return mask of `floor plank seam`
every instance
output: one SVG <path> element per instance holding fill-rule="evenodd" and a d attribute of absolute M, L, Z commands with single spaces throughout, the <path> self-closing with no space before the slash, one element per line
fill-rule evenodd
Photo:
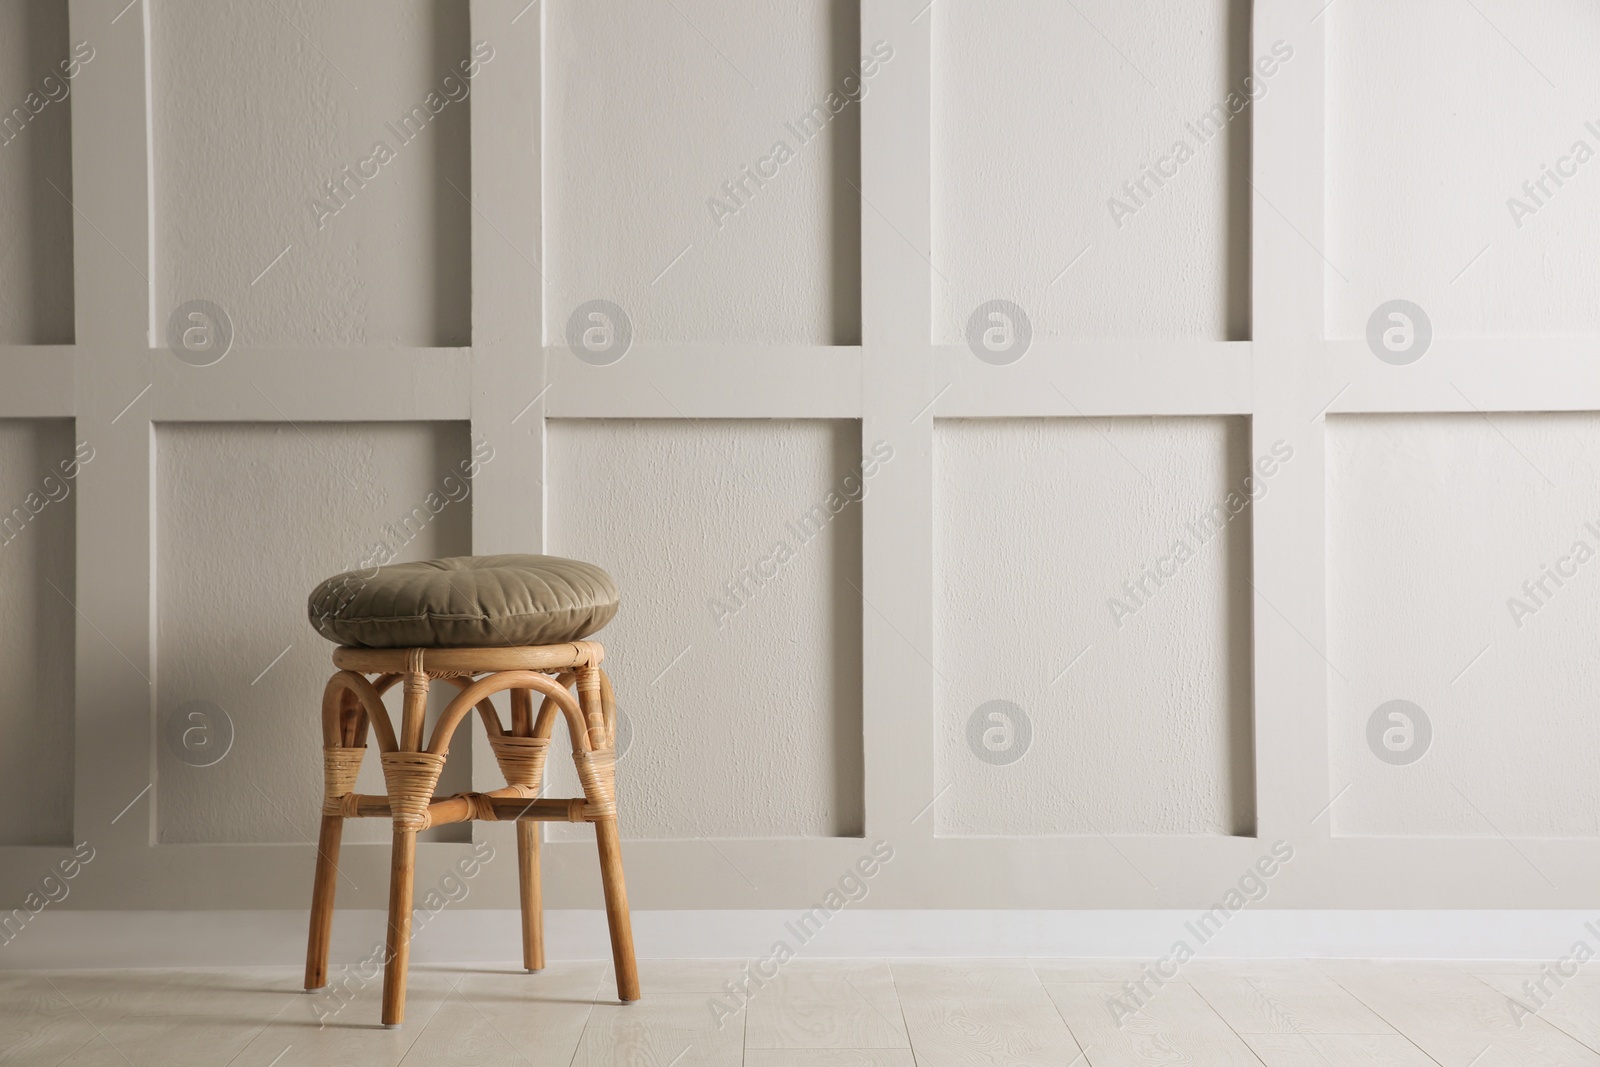
<path fill-rule="evenodd" d="M 600 989 L 604 986 L 607 975 L 603 968 L 600 977 L 592 992 L 589 1005 L 585 1011 L 584 1024 L 580 1029 L 567 1067 L 575 1067 L 578 1055 L 582 1050 L 592 1022 L 594 1017 L 594 1008 L 598 1003 L 600 995 Z"/>
<path fill-rule="evenodd" d="M 1402 1029 L 1376 1007 L 1347 986 L 1335 975 L 1322 971 L 1325 977 L 1358 1001 L 1411 1045 L 1424 1057 L 1440 1067 L 1446 1067 L 1443 1063 L 1424 1048 L 1413 1036 Z"/>
<path fill-rule="evenodd" d="M 294 1003 L 292 999 L 286 1001 L 282 1008 L 276 1013 L 262 1026 L 256 1031 L 238 1052 L 223 1067 L 230 1067 L 263 1035 L 282 1017 Z"/>
<path fill-rule="evenodd" d="M 1600 1043 L 1592 1043 L 1562 1026 L 1557 1019 L 1545 1018 L 1542 1006 L 1533 1013 L 1534 1017 L 1600 1057 Z M 1508 1002 L 1513 998 L 1488 983 L 1482 975 L 1463 969 L 1462 973 L 1483 985 L 1498 995 L 1506 998 Z M 1520 1022 L 1517 1029 L 1521 1029 Z"/>
<path fill-rule="evenodd" d="M 899 979 L 895 976 L 893 961 L 885 958 L 884 963 L 889 975 L 891 988 L 894 992 L 897 1006 L 900 1012 L 901 1024 L 906 1036 L 907 1048 L 910 1053 L 913 1063 L 913 1067 L 921 1067 L 915 1041 L 909 1021 L 906 1016 L 904 999 L 899 988 Z"/>

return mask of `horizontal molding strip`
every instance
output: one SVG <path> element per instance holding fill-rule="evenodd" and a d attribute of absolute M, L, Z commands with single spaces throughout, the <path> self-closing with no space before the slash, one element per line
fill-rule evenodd
<path fill-rule="evenodd" d="M 153 385 L 150 412 L 155 421 L 359 421 L 468 419 L 471 411 L 470 348 L 324 349 L 253 349 L 234 350 L 213 366 L 196 367 L 183 362 L 164 350 L 149 352 Z"/>
<path fill-rule="evenodd" d="M 149 363 L 154 418 L 158 421 L 358 421 L 466 419 L 471 411 L 469 348 L 237 348 L 212 367 L 189 367 L 161 348 L 139 352 Z M 1252 413 L 1249 342 L 1106 342 L 1036 343 L 1016 365 L 992 366 L 977 360 L 965 346 L 935 346 L 937 417 L 1216 415 Z M 542 350 L 551 367 L 544 411 L 548 417 L 860 418 L 861 349 L 854 346 L 639 345 L 610 367 L 585 365 L 564 346 Z M 1437 339 L 1419 362 L 1401 367 L 1381 362 L 1361 339 L 1325 341 L 1325 397 L 1307 401 L 1309 419 L 1324 405 L 1328 414 L 1600 411 L 1600 338 L 1509 338 Z M 0 346 L 0 418 L 73 417 L 75 371 L 87 345 Z M 709 374 L 722 384 L 716 397 L 681 383 L 705 380 Z"/>
<path fill-rule="evenodd" d="M 548 391 L 544 399 L 546 416 L 555 418 L 860 418 L 862 413 L 862 349 L 852 346 L 759 345 L 752 344 L 682 345 L 634 345 L 617 362 L 604 366 L 587 363 L 566 346 L 547 348 Z"/>
<path fill-rule="evenodd" d="M 1600 410 L 1600 338 L 1509 338 L 1433 339 L 1421 358 L 1408 365 L 1393 365 L 1377 358 L 1365 339 L 1326 341 L 1327 396 L 1334 399 L 1327 411 L 1337 414 L 1370 413 L 1529 412 Z"/>
<path fill-rule="evenodd" d="M 995 365 L 983 361 L 965 346 L 936 346 L 935 355 L 937 401 L 933 412 L 939 417 L 1241 415 L 1253 412 L 1251 342 L 1099 341 L 1093 342 L 1035 342 L 1015 364 Z"/>

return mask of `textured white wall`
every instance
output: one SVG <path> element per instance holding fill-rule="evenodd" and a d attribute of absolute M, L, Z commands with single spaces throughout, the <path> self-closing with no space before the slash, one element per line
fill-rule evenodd
<path fill-rule="evenodd" d="M 1248 339 L 1249 239 L 1248 207 L 1249 107 L 1208 141 L 1187 128 L 1241 84 L 1249 31 L 1248 4 L 1234 0 L 1150 0 L 1141 3 L 1095 0 L 1074 4 L 946 0 L 929 11 L 934 22 L 933 237 L 935 341 L 960 343 L 972 310 L 992 298 L 1012 299 L 1030 315 L 1036 337 Z M 1149 179 L 1144 204 L 1121 189 L 1183 141 L 1193 153 L 1185 163 L 1162 164 L 1176 175 L 1159 187 Z M 1135 209 L 1131 216 L 1107 209 L 1113 196 Z"/>
<path fill-rule="evenodd" d="M 941 420 L 935 428 L 935 661 L 938 673 L 939 785 L 948 789 L 936 806 L 938 833 L 950 835 L 1141 833 L 1249 834 L 1254 824 L 1249 659 L 1249 509 L 1243 508 L 1208 537 L 1195 524 L 1240 488 L 1249 464 L 1245 427 L 1235 419 L 1111 419 L 1107 420 Z M 969 746 L 969 722 L 980 707 L 996 699 L 1016 704 L 1029 727 L 993 735 L 984 749 L 1015 762 L 990 763 Z M 1135 600 L 1124 589 L 1182 542 L 1191 550 L 1188 562 L 1159 565 L 1173 576 Z"/>
<path fill-rule="evenodd" d="M 1333 808 L 1335 830 L 1343 834 L 1593 836 L 1600 831 L 1600 784 L 1593 773 L 1600 751 L 1595 723 L 1595 619 L 1600 616 L 1600 558 L 1562 560 L 1568 556 L 1600 555 L 1600 415 L 1580 414 L 1339 417 L 1330 421 L 1328 499 L 1330 708 L 1333 789 L 1351 786 Z M 1431 723 L 1431 740 L 1419 760 L 1398 766 L 1374 757 L 1367 738 L 1367 722 L 1380 705 L 1396 698 L 1416 703 Z"/>
<path fill-rule="evenodd" d="M 171 715 L 190 702 L 205 701 L 222 709 L 234 723 L 233 751 L 212 766 L 193 766 L 158 736 L 158 839 L 163 842 L 244 841 L 295 842 L 316 838 L 319 811 L 308 800 L 321 794 L 320 698 L 331 668 L 332 645 L 315 633 L 306 618 L 306 597 L 318 580 L 365 564 L 381 542 L 402 562 L 470 552 L 470 503 L 452 501 L 435 515 L 414 512 L 468 456 L 467 431 L 461 423 L 351 425 L 168 424 L 160 429 L 157 445 L 158 646 L 158 735 Z M 462 746 L 452 756 L 443 791 L 470 788 L 470 748 Z M 388 827 L 375 819 L 350 826 L 351 840 L 388 840 Z M 374 746 L 370 745 L 360 791 L 384 792 Z M 462 826 L 433 831 L 460 840 Z M 391 716 L 398 715 L 398 693 L 390 693 Z M 131 709 L 145 694 L 129 693 Z"/>
<path fill-rule="evenodd" d="M 623 830 L 634 837 L 852 835 L 862 829 L 861 632 L 859 508 L 847 504 L 807 542 L 793 527 L 860 464 L 859 427 L 851 422 L 797 421 L 560 420 L 549 425 L 549 550 L 594 561 L 612 572 L 622 590 L 622 612 L 602 633 L 620 707 L 630 720 L 634 745 L 619 763 L 619 795 L 629 807 Z M 735 600 L 725 587 L 770 557 L 780 541 L 793 550 L 791 559 Z M 552 795 L 576 795 L 577 783 L 569 761 L 552 758 Z"/>
<path fill-rule="evenodd" d="M 852 506 L 720 628 L 707 602 L 852 469 L 862 446 L 855 421 L 553 421 L 531 406 L 503 444 L 527 464 L 485 491 L 485 540 L 516 539 L 507 492 L 544 493 L 549 550 L 596 560 L 619 576 L 626 600 L 605 640 L 634 742 L 620 771 L 630 837 L 790 838 L 718 846 L 808 871 L 867 823 L 894 830 L 910 786 L 949 787 L 904 844 L 910 879 L 873 903 L 1033 904 L 1042 879 L 998 881 L 1018 859 L 1084 875 L 1070 902 L 1118 893 L 1129 871 L 1093 834 L 1195 835 L 1144 840 L 1165 902 L 1188 905 L 1224 882 L 1248 843 L 1218 838 L 1296 819 L 1323 766 L 1294 747 L 1324 710 L 1279 699 L 1261 709 L 1260 813 L 1250 703 L 1252 615 L 1262 650 L 1297 625 L 1314 678 L 1318 613 L 1302 601 L 1252 608 L 1248 511 L 1118 626 L 1107 603 L 1230 492 L 1255 462 L 1243 422 L 1209 418 L 940 421 L 934 433 L 933 511 L 918 449 L 871 544 L 869 580 L 900 597 L 867 625 L 914 669 L 936 663 L 934 698 L 862 707 L 861 525 Z M 134 274 L 41 179 L 67 185 L 68 109 L 80 133 L 77 192 L 138 262 L 145 204 L 109 195 L 138 135 L 93 93 L 138 97 L 137 19 L 151 23 L 154 332 L 181 299 L 219 300 L 244 344 L 375 348 L 467 342 L 469 229 L 493 279 L 541 263 L 547 304 L 478 292 L 488 323 L 541 313 L 554 343 L 574 305 L 599 296 L 625 305 L 640 341 L 724 345 L 716 352 L 638 352 L 612 371 L 559 368 L 547 401 L 566 414 L 671 414 L 652 377 L 673 372 L 722 416 L 791 409 L 769 381 L 727 373 L 737 360 L 804 359 L 790 345 L 859 341 L 862 225 L 879 310 L 895 318 L 922 292 L 921 261 L 878 226 L 906 204 L 861 204 L 857 109 L 852 104 L 719 227 L 709 205 L 859 63 L 857 5 L 841 0 L 543 1 L 513 25 L 508 5 L 479 5 L 496 43 L 544 52 L 543 99 L 513 79 L 452 104 L 317 232 L 311 201 L 471 52 L 463 0 L 145 0 L 119 22 L 68 104 L 52 104 L 0 156 L 0 345 L 72 339 L 71 239 L 79 241 L 77 314 L 98 337 L 133 339 L 105 274 Z M 937 0 L 902 41 L 887 10 L 866 173 L 920 210 L 918 136 L 878 117 L 922 116 L 918 33 L 931 29 L 932 340 L 959 343 L 973 305 L 997 296 L 1022 302 L 1042 339 L 1248 338 L 1252 209 L 1267 272 L 1327 255 L 1326 333 L 1359 337 L 1375 304 L 1398 296 L 1422 303 L 1441 335 L 1595 334 L 1596 159 L 1516 226 L 1506 202 L 1583 138 L 1600 151 L 1600 98 L 1585 89 L 1598 15 L 1578 0 L 1555 0 L 1532 17 L 1508 0 L 1340 0 L 1328 8 L 1327 225 L 1287 234 L 1316 210 L 1250 193 L 1250 151 L 1272 165 L 1266 194 L 1312 176 L 1283 162 L 1283 112 L 1250 144 L 1248 108 L 1203 145 L 1192 127 L 1276 41 L 1248 41 L 1245 1 Z M 1408 903 L 1530 899 L 1494 862 L 1494 833 L 1595 837 L 1591 566 L 1517 628 L 1505 604 L 1599 520 L 1593 416 L 1332 417 L 1327 482 L 1330 793 L 1339 836 L 1423 835 L 1422 842 L 1323 842 L 1308 823 L 1304 883 L 1286 883 L 1272 906 L 1347 906 L 1412 892 L 1376 877 L 1406 863 L 1429 868 Z M 300 426 L 159 423 L 155 464 L 158 718 L 190 700 L 212 700 L 233 719 L 236 747 L 214 768 L 189 767 L 157 737 L 156 831 L 162 843 L 303 842 L 315 826 L 317 710 L 330 650 L 303 622 L 303 595 L 412 509 L 469 450 L 463 425 L 300 422 Z M 0 841 L 64 840 L 73 738 L 62 714 L 77 625 L 85 708 L 101 715 L 107 653 L 39 579 L 71 592 L 71 500 L 0 551 L 0 666 L 15 680 L 1 717 Z M 227 384 L 345 399 L 344 359 L 322 352 L 301 383 L 269 354 L 194 373 L 97 343 L 73 351 L 75 386 L 52 385 L 37 353 L 0 349 L 0 363 L 39 371 L 17 394 L 133 442 L 150 418 L 237 416 Z M 862 382 L 830 383 L 825 410 L 887 422 L 952 353 L 919 353 L 897 325 L 868 346 Z M 0 108 L 70 46 L 62 3 L 0 3 Z M 1317 351 L 1267 336 L 1255 350 L 1253 405 L 1269 423 L 1315 374 Z M 1373 756 L 1365 732 L 1374 707 L 1396 697 L 1422 704 L 1436 729 L 1426 757 L 1400 768 Z M 0 425 L 0 509 L 77 436 L 63 425 Z M 484 338 L 459 396 L 418 398 L 434 416 L 506 425 L 485 394 L 516 378 L 499 336 Z M 629 860 L 644 906 L 701 906 L 722 887 L 675 877 L 679 848 L 641 841 Z M 309 851 L 238 850 L 217 878 L 276 865 L 245 888 L 261 906 L 303 906 Z M 967 745 L 972 712 L 995 698 L 1015 701 L 1033 729 L 1017 763 L 984 762 Z M 102 603 L 139 606 L 137 538 L 86 521 L 87 570 L 130 579 Z M 544 248 L 514 247 L 451 186 L 503 207 L 537 190 Z M 1311 531 L 1309 477 L 1262 530 L 1269 579 L 1301 559 L 1283 531 Z M 1118 225 L 1106 203 L 1181 139 L 1195 155 Z M 456 505 L 400 550 L 401 559 L 470 551 L 469 504 Z M 118 884 L 106 907 L 209 903 L 176 873 Z M 469 147 L 468 113 L 526 119 L 538 106 L 542 183 L 528 181 L 532 148 L 499 131 Z M 1322 72 L 1292 34 L 1262 84 L 1285 104 Z M 552 899 L 592 904 L 592 847 L 578 864 L 551 849 Z M 77 825 L 97 831 L 145 783 L 90 786 Z M 153 852 L 108 844 L 119 875 L 212 856 L 189 848 Z M 1139 366 L 1222 365 L 1236 352 L 1141 345 Z M 1085 378 L 1137 406 L 1137 372 L 1085 353 Z M 1313 410 L 1343 384 L 1332 380 L 1289 414 L 1320 464 Z M 146 465 L 122 451 L 116 493 L 143 492 Z M 918 628 L 931 608 L 934 649 L 877 627 Z M 457 745 L 445 789 L 471 781 L 468 746 Z M 762 902 L 786 902 L 798 883 L 760 877 Z M 863 790 L 863 723 L 882 744 Z M 1043 410 L 999 386 L 984 403 Z M 920 545 L 933 519 L 933 601 Z M 378 819 L 350 829 L 352 840 L 383 841 Z M 0 862 L 2 886 L 26 893 L 15 863 Z M 143 690 L 110 714 L 148 716 Z M 113 633 L 139 632 L 144 618 L 110 615 Z M 413 371 L 442 353 L 387 354 Z M 883 550 L 885 532 L 908 535 L 904 559 Z M 80 736 L 83 766 L 112 762 Z M 574 785 L 557 758 L 552 792 Z M 1562 855 L 1593 865 L 1587 841 Z M 481 900 L 510 902 L 509 880 Z"/>
<path fill-rule="evenodd" d="M 189 299 L 211 299 L 229 312 L 239 345 L 462 345 L 470 339 L 469 95 L 455 102 L 471 83 L 446 83 L 470 53 L 465 4 L 439 0 L 251 0 L 221 5 L 210 0 L 161 0 L 151 4 L 154 98 L 155 336 L 163 339 L 171 310 Z M 433 92 L 446 103 L 409 142 L 397 132 L 403 118 Z M 382 142 L 394 155 L 387 161 L 360 169 Z M 343 182 L 338 200 L 324 186 Z M 348 165 L 357 180 L 340 175 Z"/>
<path fill-rule="evenodd" d="M 70 148 L 71 80 L 63 77 L 62 61 L 71 64 L 65 3 L 54 0 L 0 0 L 0 344 L 69 344 L 73 338 L 72 209 L 66 198 L 72 195 Z"/>
<path fill-rule="evenodd" d="M 1600 159 L 1561 164 L 1581 139 L 1600 158 L 1600 102 L 1589 88 L 1600 25 L 1600 8 L 1580 0 L 1557 0 L 1532 7 L 1501 0 L 1462 5 L 1446 0 L 1391 3 L 1384 0 L 1344 0 L 1329 8 L 1327 230 L 1326 330 L 1331 337 L 1363 337 L 1368 317 L 1381 302 L 1408 299 L 1426 310 L 1439 337 L 1593 334 L 1600 330 L 1600 310 L 1592 284 L 1600 263 Z M 1541 205 L 1521 187 L 1559 164 L 1572 173 L 1560 186 L 1546 177 Z M 1513 212 L 1507 202 L 1515 197 L 1535 213 Z"/>
<path fill-rule="evenodd" d="M 0 714 L 0 844 L 62 844 L 72 842 L 73 750 L 73 612 L 76 481 L 64 475 L 77 471 L 71 425 L 67 420 L 24 420 L 0 419 L 0 591 L 0 674 L 7 678 Z"/>
<path fill-rule="evenodd" d="M 593 298 L 613 300 L 630 314 L 637 340 L 855 343 L 859 336 L 859 222 L 859 109 L 844 105 L 807 144 L 787 126 L 825 102 L 859 63 L 855 6 L 847 0 L 769 0 L 756 8 L 703 0 L 644 5 L 630 0 L 554 0 L 547 4 L 549 70 L 546 75 L 546 331 L 559 344 L 572 309 Z M 760 166 L 781 140 L 793 158 L 765 166 L 774 177 L 736 199 L 721 188 Z M 864 85 L 895 76 L 892 60 Z M 731 214 L 715 213 L 707 203 L 719 198 Z"/>

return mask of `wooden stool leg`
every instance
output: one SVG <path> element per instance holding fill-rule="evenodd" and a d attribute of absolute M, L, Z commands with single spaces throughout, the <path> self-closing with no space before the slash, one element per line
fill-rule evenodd
<path fill-rule="evenodd" d="M 612 948 L 619 1000 L 627 1002 L 640 1000 L 640 987 L 632 936 L 617 826 L 615 817 L 596 820 L 595 825 L 606 910 Z"/>
<path fill-rule="evenodd" d="M 427 825 L 427 812 L 445 757 L 423 751 L 423 734 L 429 679 L 424 670 L 424 649 L 408 649 L 406 667 L 403 673 L 403 726 L 398 741 L 399 751 L 384 754 L 381 758 L 394 824 L 385 973 L 381 1022 L 387 1027 L 397 1027 L 403 1023 L 411 933 L 417 830 Z"/>
<path fill-rule="evenodd" d="M 417 836 L 415 832 L 396 830 L 394 834 L 391 869 L 388 925 L 382 1005 L 382 1022 L 387 1027 L 398 1027 L 404 1020 L 413 899 L 415 854 Z"/>
<path fill-rule="evenodd" d="M 342 799 L 354 790 L 365 752 L 367 717 L 354 693 L 340 683 L 341 675 L 336 674 L 325 691 L 323 701 L 323 764 L 324 792 L 309 926 L 304 987 L 309 991 L 319 991 L 328 986 L 328 960 L 343 827 Z"/>
<path fill-rule="evenodd" d="M 307 991 L 319 991 L 328 985 L 327 968 L 336 889 L 343 820 L 342 816 L 325 814 L 322 818 L 311 908 L 304 986 Z"/>
<path fill-rule="evenodd" d="M 585 814 L 595 827 L 602 881 L 619 999 L 627 1003 L 641 999 L 624 879 L 615 805 L 615 697 L 596 660 L 578 669 L 577 688 L 582 715 L 568 723 L 574 740 L 574 759 L 587 802 Z"/>
<path fill-rule="evenodd" d="M 538 821 L 529 819 L 519 819 L 516 824 L 517 834 L 524 967 L 530 972 L 540 971 L 545 968 L 542 914 L 542 892 L 540 868 L 540 843 Z"/>

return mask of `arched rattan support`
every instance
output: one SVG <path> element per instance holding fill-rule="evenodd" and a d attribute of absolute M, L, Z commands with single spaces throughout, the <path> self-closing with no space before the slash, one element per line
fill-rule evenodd
<path fill-rule="evenodd" d="M 554 720 L 557 710 L 555 697 L 547 695 L 542 702 L 534 723 L 532 736 L 550 739 L 553 735 Z M 576 671 L 568 671 L 557 675 L 556 683 L 564 692 L 568 691 L 576 679 Z"/>
<path fill-rule="evenodd" d="M 609 676 L 602 668 L 599 672 L 600 678 L 600 691 L 603 711 L 610 743 L 614 746 L 616 737 L 617 725 L 617 718 L 615 696 Z"/>
<path fill-rule="evenodd" d="M 586 665 L 578 670 L 577 690 L 590 750 L 600 750 L 610 747 L 610 739 L 601 696 L 600 669 L 593 665 Z"/>
<path fill-rule="evenodd" d="M 530 690 L 514 689 L 510 691 L 511 719 L 508 733 L 521 737 L 531 737 L 533 724 L 532 705 L 532 694 Z"/>
<path fill-rule="evenodd" d="M 574 758 L 576 769 L 586 797 L 585 817 L 595 821 L 615 818 L 615 749 L 602 694 L 601 669 L 593 662 L 577 669 L 577 693 L 584 716 L 587 745 L 585 750 L 580 750 L 574 737 Z"/>
<path fill-rule="evenodd" d="M 497 710 L 489 698 L 485 697 L 476 706 L 484 723 L 486 731 L 491 738 L 502 736 L 505 732 Z M 441 679 L 464 691 L 474 683 L 470 676 L 450 675 Z"/>
<path fill-rule="evenodd" d="M 342 693 L 348 691 L 358 699 L 375 734 L 380 752 L 395 751 L 398 747 L 392 724 L 381 698 L 381 693 L 363 676 L 352 671 L 339 671 L 331 677 L 325 689 L 322 712 L 324 746 L 339 746 L 342 742 L 341 717 Z"/>
<path fill-rule="evenodd" d="M 449 741 L 460 722 L 471 708 L 495 693 L 516 688 L 537 690 L 554 699 L 568 719 L 576 747 L 581 736 L 583 749 L 590 749 L 583 713 L 576 700 L 546 674 L 530 671 L 502 671 L 488 676 L 470 685 L 452 700 L 438 720 L 426 750 L 431 753 L 442 755 L 448 752 Z"/>
<path fill-rule="evenodd" d="M 368 730 L 368 718 L 364 708 L 354 692 L 348 689 L 341 689 L 339 693 L 339 706 L 336 732 L 339 746 L 352 748 L 365 747 Z"/>

